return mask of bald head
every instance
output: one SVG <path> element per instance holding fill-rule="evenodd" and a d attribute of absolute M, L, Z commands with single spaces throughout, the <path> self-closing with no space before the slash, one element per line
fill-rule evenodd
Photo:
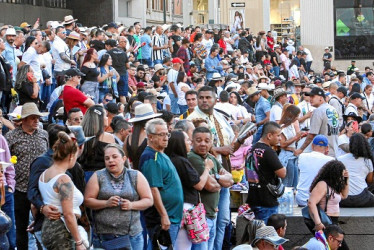
<path fill-rule="evenodd" d="M 156 33 L 160 35 L 163 33 L 163 29 L 162 26 L 158 25 L 156 27 Z"/>

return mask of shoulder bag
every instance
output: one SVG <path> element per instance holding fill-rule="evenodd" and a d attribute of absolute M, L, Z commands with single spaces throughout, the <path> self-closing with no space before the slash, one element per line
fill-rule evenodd
<path fill-rule="evenodd" d="M 207 241 L 209 238 L 209 228 L 206 221 L 206 213 L 205 208 L 202 202 L 201 203 L 200 192 L 199 195 L 199 202 L 197 205 L 190 209 L 184 209 L 183 214 L 183 221 L 188 237 L 191 242 L 196 244 Z"/>
<path fill-rule="evenodd" d="M 131 225 L 132 216 L 132 212 L 130 209 L 130 223 L 127 235 L 120 236 L 115 238 L 111 240 L 103 241 L 100 239 L 102 247 L 106 250 L 122 249 L 125 250 L 131 250 L 132 248 L 131 249 L 130 234 L 129 236 Z M 124 174 L 126 175 L 126 177 L 131 184 L 132 188 L 132 200 L 134 200 L 134 193 L 135 185 L 131 179 L 130 177 L 130 173 L 128 172 Z"/>
<path fill-rule="evenodd" d="M 326 205 L 324 210 L 322 210 L 320 206 L 317 203 L 317 208 L 322 224 L 327 225 L 333 224 L 329 216 L 326 214 L 328 201 L 330 197 L 328 184 L 327 187 L 327 192 L 325 197 L 326 201 Z M 310 215 L 309 211 L 308 206 L 307 206 L 302 209 L 302 215 L 304 219 L 304 221 L 309 230 L 314 234 L 314 230 L 315 224 Z"/>

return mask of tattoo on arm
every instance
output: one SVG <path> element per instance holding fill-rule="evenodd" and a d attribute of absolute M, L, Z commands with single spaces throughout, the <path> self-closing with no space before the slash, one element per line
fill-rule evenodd
<path fill-rule="evenodd" d="M 73 186 L 71 182 L 72 181 L 66 182 L 64 182 L 60 180 L 54 184 L 54 189 L 55 187 L 58 191 L 60 195 L 60 201 L 72 199 L 73 197 Z"/>

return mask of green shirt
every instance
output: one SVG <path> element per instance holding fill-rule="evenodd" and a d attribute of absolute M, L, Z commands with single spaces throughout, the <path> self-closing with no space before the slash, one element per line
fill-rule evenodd
<path fill-rule="evenodd" d="M 155 151 L 155 150 L 148 146 L 147 146 L 140 158 L 140 162 L 139 166 L 141 171 L 147 180 L 151 188 L 156 186 L 159 190 L 163 204 L 167 212 L 169 219 L 172 224 L 178 224 L 182 221 L 183 205 L 183 194 L 182 185 L 178 174 L 173 164 L 167 155 L 163 153 Z M 147 212 L 146 215 L 146 220 L 152 224 L 153 219 L 151 215 L 147 218 Z"/>
<path fill-rule="evenodd" d="M 206 216 L 211 219 L 215 219 L 220 196 L 220 191 L 212 193 L 204 189 L 200 192 L 201 200 L 204 205 L 206 212 Z M 188 155 L 188 159 L 199 174 L 201 176 L 203 173 L 205 169 L 205 158 L 197 154 L 193 151 L 191 151 Z M 214 167 L 210 170 L 209 174 L 214 174 L 219 173 L 219 172 L 222 167 L 220 163 L 212 155 L 208 154 L 207 158 L 212 160 L 214 164 Z"/>

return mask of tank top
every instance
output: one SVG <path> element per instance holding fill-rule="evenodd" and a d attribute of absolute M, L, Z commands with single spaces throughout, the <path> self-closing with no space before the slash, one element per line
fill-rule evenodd
<path fill-rule="evenodd" d="M 127 235 L 134 236 L 142 231 L 142 227 L 140 221 L 140 212 L 137 210 L 128 211 L 122 210 L 118 207 L 107 208 L 95 211 L 94 215 L 96 227 L 96 232 L 99 234 L 106 234 Z M 100 187 L 97 199 L 100 200 L 107 200 L 113 196 L 118 196 L 124 199 L 127 199 L 131 201 L 136 201 L 140 198 L 135 187 L 137 186 L 137 176 L 138 172 L 134 170 L 124 168 L 123 173 L 118 177 L 114 177 L 107 169 L 103 169 L 96 172 L 99 186 Z"/>
<path fill-rule="evenodd" d="M 59 213 L 63 213 L 62 207 L 60 199 L 60 194 L 56 193 L 53 187 L 58 178 L 67 174 L 61 174 L 57 175 L 51 179 L 47 182 L 44 182 L 44 180 L 45 170 L 42 174 L 41 178 L 39 178 L 39 184 L 38 182 L 40 192 L 42 196 L 44 204 L 53 205 L 58 208 Z M 73 210 L 74 214 L 81 215 L 81 211 L 79 207 L 83 202 L 83 194 L 76 188 L 74 184 L 73 185 Z"/>
<path fill-rule="evenodd" d="M 94 68 L 87 67 L 83 65 L 81 69 L 82 73 L 86 74 L 86 76 L 84 78 L 85 81 L 89 81 L 98 82 L 98 77 L 100 73 L 96 67 Z"/>
<path fill-rule="evenodd" d="M 328 187 L 329 191 L 329 198 L 327 204 L 326 214 L 330 216 L 330 215 L 335 216 L 339 214 L 340 212 L 339 204 L 341 200 L 341 196 L 340 194 L 335 192 L 331 187 Z M 326 199 L 325 197 L 319 202 L 321 209 L 325 210 L 326 204 Z"/>
<path fill-rule="evenodd" d="M 136 151 L 137 152 L 133 152 L 130 144 L 130 136 L 126 144 L 126 149 L 129 155 L 128 156 L 132 163 L 132 168 L 138 170 L 140 158 L 142 154 L 147 146 L 147 139 L 144 139 L 142 143 L 138 147 Z"/>

